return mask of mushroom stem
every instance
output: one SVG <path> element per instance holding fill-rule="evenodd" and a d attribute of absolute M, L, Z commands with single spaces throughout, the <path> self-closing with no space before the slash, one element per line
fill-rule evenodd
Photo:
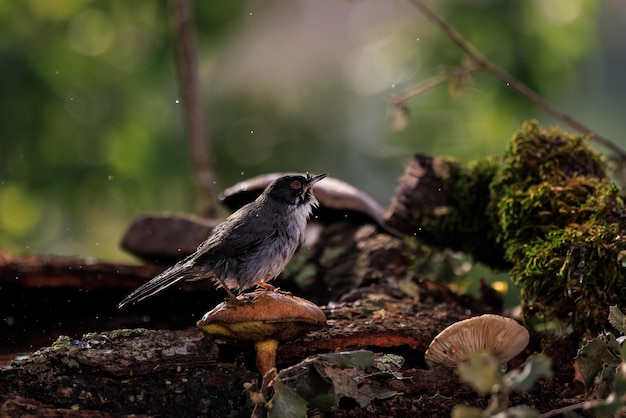
<path fill-rule="evenodd" d="M 268 339 L 270 340 L 265 340 L 254 343 L 256 354 L 256 365 L 259 372 L 262 377 L 270 370 L 275 367 L 277 350 L 278 344 L 278 340 L 274 339 Z"/>

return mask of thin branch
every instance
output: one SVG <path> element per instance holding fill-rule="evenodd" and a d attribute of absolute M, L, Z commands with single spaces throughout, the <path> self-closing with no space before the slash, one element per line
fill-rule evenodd
<path fill-rule="evenodd" d="M 405 102 L 411 98 L 419 95 L 449 80 L 450 76 L 446 73 L 442 73 L 431 77 L 415 85 L 410 87 L 398 94 L 391 95 L 388 100 L 390 105 L 399 106 L 404 105 Z"/>
<path fill-rule="evenodd" d="M 612 405 L 621 405 L 623 406 L 626 401 L 626 395 L 619 398 L 609 401 L 605 399 L 596 399 L 588 400 L 575 404 L 552 410 L 541 414 L 539 418 L 548 418 L 556 416 L 563 415 L 564 413 L 579 410 L 587 411 L 599 407 L 604 407 Z"/>
<path fill-rule="evenodd" d="M 176 64 L 178 69 L 179 83 L 179 88 L 183 103 L 189 143 L 189 150 L 193 168 L 194 182 L 197 190 L 198 208 L 202 216 L 209 217 L 216 217 L 216 198 L 217 194 L 215 184 L 214 165 L 208 151 L 208 143 L 209 139 L 204 116 L 204 107 L 200 94 L 201 90 L 199 80 L 195 38 L 193 30 L 192 12 L 189 0 L 170 0 L 173 17 L 174 32 L 176 43 L 177 57 Z"/>
<path fill-rule="evenodd" d="M 441 73 L 431 77 L 397 94 L 390 96 L 388 100 L 389 104 L 395 106 L 402 106 L 405 102 L 411 98 L 421 94 L 451 79 L 465 76 L 471 72 L 475 71 L 481 68 L 476 62 L 470 61 L 462 67 Z"/>
<path fill-rule="evenodd" d="M 600 402 L 596 400 L 590 401 L 585 401 L 575 404 L 552 410 L 541 414 L 539 418 L 548 418 L 564 414 L 564 413 L 573 411 L 581 409 L 584 410 L 590 409 L 595 406 L 599 406 Z"/>
<path fill-rule="evenodd" d="M 621 160 L 626 161 L 626 152 L 609 139 L 602 136 L 592 130 L 580 122 L 557 109 L 537 93 L 489 60 L 455 30 L 430 9 L 422 0 L 408 0 L 414 5 L 430 20 L 439 26 L 457 46 L 467 53 L 470 58 L 475 61 L 478 65 L 491 73 L 529 101 L 537 105 L 554 118 L 585 134 L 592 135 L 595 140 L 618 155 Z"/>

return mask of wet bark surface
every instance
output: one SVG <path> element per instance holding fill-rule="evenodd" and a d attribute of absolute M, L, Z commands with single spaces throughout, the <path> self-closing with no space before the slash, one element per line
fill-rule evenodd
<path fill-rule="evenodd" d="M 26 411 L 64 410 L 71 416 L 93 416 L 93 410 L 105 414 L 136 414 L 170 416 L 225 416 L 244 407 L 246 400 L 243 391 L 244 383 L 253 381 L 256 376 L 251 348 L 217 344 L 213 339 L 194 328 L 175 331 L 162 331 L 139 329 L 92 333 L 75 340 L 65 337 L 2 370 L 0 377 L 3 405 L 1 411 L 8 416 L 19 416 Z M 454 372 L 444 368 L 426 370 L 422 355 L 435 334 L 453 322 L 468 317 L 468 312 L 460 306 L 434 303 L 419 303 L 409 299 L 397 300 L 381 295 L 372 295 L 368 299 L 325 310 L 329 319 L 327 328 L 280 346 L 277 368 L 287 367 L 317 353 L 365 348 L 377 352 L 394 353 L 404 356 L 403 380 L 390 378 L 377 381 L 377 385 L 387 385 L 402 395 L 361 408 L 348 403 L 320 412 L 325 416 L 359 417 L 374 414 L 402 416 L 412 411 L 420 416 L 448 416 L 453 405 L 458 403 L 486 407 L 488 399 L 479 397 L 467 386 L 460 383 Z M 564 363 L 565 370 L 555 370 L 554 378 L 541 380 L 530 393 L 514 393 L 510 404 L 529 404 L 545 412 L 573 401 L 563 398 L 565 391 L 572 390 L 573 372 L 570 365 Z M 564 340 L 553 345 L 551 355 L 571 358 L 577 347 Z M 512 361 L 511 365 L 520 364 L 532 349 L 538 349 L 538 341 L 534 340 L 527 351 Z"/>
<path fill-rule="evenodd" d="M 41 293 L 39 305 L 30 305 L 30 314 L 51 316 L 49 323 L 57 322 L 62 328 L 54 334 L 70 334 L 0 369 L 0 415 L 21 416 L 26 413 L 41 416 L 226 416 L 245 407 L 248 395 L 243 386 L 257 379 L 252 346 L 221 345 L 192 326 L 196 320 L 224 296 L 207 285 L 203 291 L 189 286 L 166 294 L 157 302 L 161 307 L 149 304 L 120 311 L 114 309 L 120 297 L 139 281 L 145 280 L 160 268 L 153 266 L 127 266 L 94 262 L 86 269 L 83 260 L 58 259 L 10 258 L 5 254 L 0 273 L 3 289 L 15 292 L 6 300 L 36 291 Z M 395 265 L 398 241 L 367 227 L 359 227 L 352 235 L 357 240 L 349 248 L 357 248 L 355 258 L 376 251 L 388 255 L 389 261 L 378 257 L 375 262 L 353 264 L 353 271 L 365 276 L 351 281 L 361 284 L 324 305 L 328 327 L 279 346 L 277 368 L 281 370 L 320 353 L 365 349 L 378 353 L 391 353 L 403 356 L 402 379 L 371 377 L 372 385 L 393 390 L 398 394 L 389 399 L 376 400 L 363 407 L 345 397 L 331 409 L 309 411 L 309 415 L 335 417 L 396 416 L 450 416 L 451 407 L 459 403 L 486 408 L 489 398 L 480 397 L 469 387 L 461 383 L 455 373 L 444 368 L 426 369 L 423 355 L 434 336 L 451 323 L 483 312 L 494 312 L 494 307 L 482 301 L 456 295 L 442 285 L 405 276 L 388 278 L 375 266 Z M 571 361 L 578 346 L 571 340 L 553 342 L 550 353 L 556 366 L 552 379 L 542 379 L 529 393 L 513 393 L 511 405 L 526 404 L 545 411 L 581 400 L 582 390 L 575 384 Z M 109 309 L 103 322 L 80 319 L 97 299 Z M 521 364 L 532 351 L 541 351 L 538 337 L 534 334 L 529 348 L 510 363 L 511 367 Z M 104 285 L 90 286 L 94 274 L 106 283 L 118 270 L 135 277 L 122 285 L 119 276 Z M 68 304 L 64 300 L 74 287 L 90 290 L 76 293 L 69 305 L 74 318 L 71 322 L 65 309 L 49 309 Z M 22 320 L 15 316 L 15 322 L 9 328 L 5 322 L 3 332 L 9 337 Z M 359 240 L 372 240 L 372 245 L 359 245 Z M 124 323 L 133 329 L 115 329 Z M 66 320 L 74 325 L 64 327 Z M 19 280 L 22 274 L 29 280 Z M 407 282 L 400 287 L 398 280 Z M 145 318 L 151 310 L 153 317 Z M 396 275 L 402 270 L 396 266 Z"/>
<path fill-rule="evenodd" d="M 173 261 L 193 251 L 216 222 L 185 216 L 158 215 L 139 218 L 123 237 L 123 246 L 148 263 L 126 264 L 85 259 L 28 256 L 20 258 L 0 251 L 0 309 L 4 320 L 0 325 L 0 350 L 4 365 L 0 370 L 0 416 L 195 416 L 222 417 L 246 409 L 250 402 L 249 383 L 259 380 L 252 346 L 223 344 L 195 328 L 195 322 L 227 296 L 207 281 L 184 283 L 119 311 L 116 306 L 125 295 L 166 268 Z M 459 404 L 486 408 L 490 398 L 479 396 L 452 371 L 441 367 L 430 370 L 425 365 L 424 354 L 435 335 L 453 322 L 484 313 L 502 313 L 502 301 L 495 290 L 482 285 L 480 298 L 457 294 L 444 285 L 423 279 L 417 261 L 426 256 L 406 238 L 399 238 L 361 216 L 344 215 L 339 221 L 309 224 L 307 245 L 300 250 L 283 273 L 272 284 L 321 305 L 328 319 L 326 328 L 278 345 L 277 370 L 296 370 L 320 354 L 367 349 L 378 355 L 395 354 L 404 361 L 393 373 L 368 372 L 359 377 L 359 385 L 369 387 L 372 394 L 388 393 L 363 403 L 343 396 L 334 407 L 308 409 L 309 416 L 342 417 L 400 416 L 449 417 L 453 406 Z M 429 235 L 415 227 L 424 216 L 434 219 L 453 213 L 454 199 L 440 183 L 446 172 L 445 162 L 418 155 L 409 164 L 385 218 L 396 231 L 428 241 Z M 542 342 L 542 336 L 532 332 L 528 348 L 508 363 L 510 368 L 519 367 L 531 353 L 542 352 L 552 359 L 552 377 L 539 379 L 529 392 L 512 392 L 509 405 L 527 405 L 544 412 L 585 400 L 584 387 L 574 379 L 573 365 L 580 338 L 574 334 Z M 489 251 L 493 265 L 501 254 Z M 443 237 L 452 244 L 456 237 Z"/>

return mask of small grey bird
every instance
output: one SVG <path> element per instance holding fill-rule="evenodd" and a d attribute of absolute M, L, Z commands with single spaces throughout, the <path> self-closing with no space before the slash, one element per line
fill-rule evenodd
<path fill-rule="evenodd" d="M 318 204 L 310 188 L 328 175 L 322 174 L 312 177 L 308 173 L 305 175 L 287 175 L 274 180 L 256 200 L 242 207 L 213 229 L 209 237 L 199 245 L 195 252 L 132 292 L 118 304 L 118 308 L 132 302 L 140 301 L 182 280 L 192 281 L 206 279 L 210 279 L 224 288 L 233 302 L 238 303 L 231 288 L 240 292 L 256 284 L 266 288 L 272 288 L 265 283 L 280 274 L 297 249 L 303 243 L 305 228 L 313 207 Z"/>

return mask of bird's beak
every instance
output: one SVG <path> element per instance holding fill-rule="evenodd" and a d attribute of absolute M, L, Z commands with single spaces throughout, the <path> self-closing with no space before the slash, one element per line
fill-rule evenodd
<path fill-rule="evenodd" d="M 328 176 L 326 175 L 328 174 L 320 174 L 312 177 L 307 173 L 308 178 L 307 179 L 307 183 L 305 184 L 305 188 L 309 189 L 310 188 L 316 183 L 321 180 Z"/>

